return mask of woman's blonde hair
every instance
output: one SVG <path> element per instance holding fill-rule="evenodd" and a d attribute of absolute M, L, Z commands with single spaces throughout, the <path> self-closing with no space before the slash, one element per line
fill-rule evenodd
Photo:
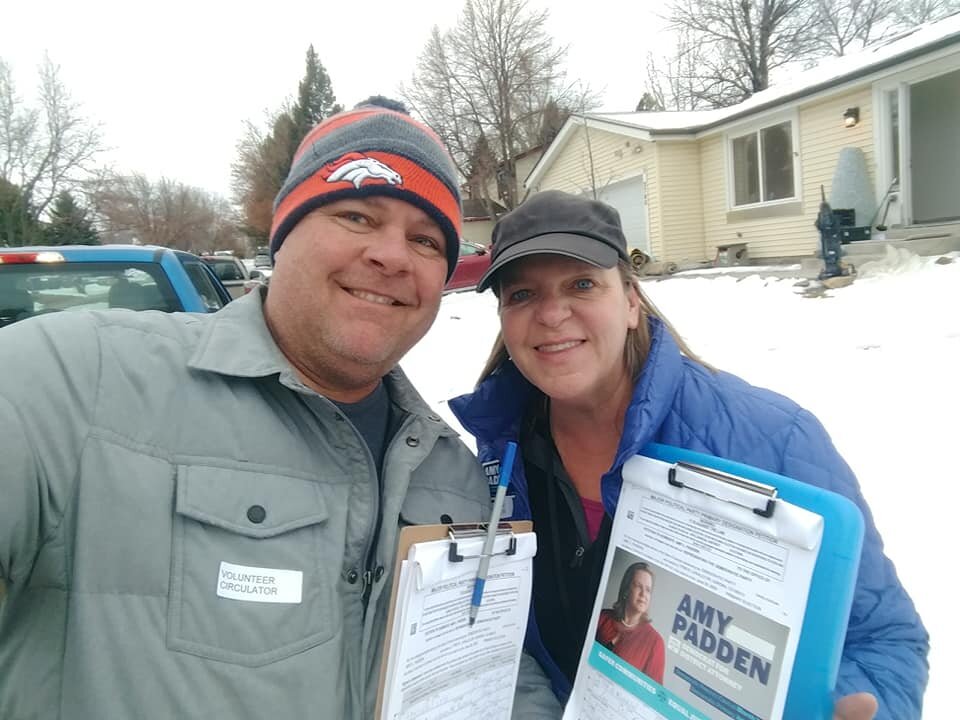
<path fill-rule="evenodd" d="M 682 354 L 712 370 L 710 366 L 693 353 L 684 340 L 641 289 L 638 277 L 629 262 L 620 259 L 617 268 L 625 286 L 636 292 L 640 305 L 640 321 L 636 329 L 628 329 L 624 349 L 624 362 L 634 382 L 639 376 L 650 349 L 651 340 L 647 318 L 652 317 L 659 319 L 676 342 Z M 478 385 L 495 371 L 509 358 L 501 330 L 497 335 L 485 365 L 478 380 Z M 499 300 L 500 285 L 495 278 L 492 287 Z"/>

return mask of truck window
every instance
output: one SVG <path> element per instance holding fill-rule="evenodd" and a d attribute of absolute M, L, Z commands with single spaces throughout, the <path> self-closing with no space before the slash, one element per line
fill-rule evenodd
<path fill-rule="evenodd" d="M 215 286 L 210 276 L 211 271 L 201 262 L 183 262 L 183 267 L 195 288 L 203 300 L 208 312 L 214 312 L 222 308 L 230 300 L 222 297 Z"/>

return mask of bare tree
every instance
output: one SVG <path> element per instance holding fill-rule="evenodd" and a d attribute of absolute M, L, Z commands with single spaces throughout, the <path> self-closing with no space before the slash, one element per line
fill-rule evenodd
<path fill-rule="evenodd" d="M 796 63 L 804 64 L 826 55 L 842 56 L 888 38 L 901 31 L 960 11 L 960 0 L 676 0 L 669 10 L 668 19 L 677 36 L 677 50 L 670 58 L 658 59 L 648 56 L 647 64 L 648 86 L 654 99 L 668 109 L 683 110 L 725 106 L 739 102 L 767 88 L 777 70 Z"/>
<path fill-rule="evenodd" d="M 700 86 L 699 76 L 705 64 L 704 53 L 700 43 L 694 39 L 692 31 L 688 28 L 682 27 L 676 29 L 677 42 L 673 55 L 658 60 L 651 52 L 647 56 L 647 80 L 650 93 L 656 105 L 665 110 L 684 111 L 697 109 L 708 106 L 707 102 L 700 98 L 697 93 Z"/>
<path fill-rule="evenodd" d="M 59 75 L 61 70 L 46 56 L 39 69 L 38 108 L 27 107 L 17 93 L 10 66 L 0 59 L 0 178 L 18 187 L 25 200 L 23 207 L 28 208 L 35 222 L 61 191 L 76 191 L 91 176 L 97 157 L 104 149 L 100 128 L 81 114 L 80 106 L 72 100 Z"/>
<path fill-rule="evenodd" d="M 227 201 L 205 191 L 164 178 L 154 183 L 140 173 L 127 176 L 115 176 L 102 182 L 93 199 L 106 236 L 113 234 L 136 238 L 141 243 L 170 247 L 196 252 L 205 252 L 217 249 L 232 249 L 242 253 L 246 251 L 246 243 L 240 238 L 231 209 Z"/>
<path fill-rule="evenodd" d="M 823 55 L 845 56 L 849 50 L 858 50 L 921 24 L 939 20 L 960 10 L 960 0 L 817 0 L 819 49 Z"/>
<path fill-rule="evenodd" d="M 515 155 L 539 144 L 545 109 L 551 101 L 561 108 L 575 107 L 583 102 L 575 85 L 566 85 L 563 64 L 567 48 L 557 47 L 546 31 L 547 10 L 531 11 L 526 0 L 467 0 L 456 26 L 445 34 L 435 27 L 418 61 L 411 84 L 401 90 L 407 102 L 440 136 L 450 150 L 461 174 L 475 182 L 489 208 L 492 200 L 487 189 L 495 178 L 504 192 L 500 199 L 508 208 L 518 204 Z"/>
<path fill-rule="evenodd" d="M 960 0 L 899 0 L 896 5 L 895 14 L 897 25 L 901 28 L 908 28 L 921 24 L 938 20 L 960 11 Z"/>
<path fill-rule="evenodd" d="M 818 17 L 815 4 L 808 0 L 679 0 L 670 7 L 670 21 L 674 30 L 689 30 L 691 43 L 701 54 L 701 64 L 690 79 L 691 91 L 697 105 L 720 107 L 739 102 L 769 87 L 772 72 L 788 64 L 807 59 L 816 54 Z"/>
<path fill-rule="evenodd" d="M 817 0 L 818 28 L 818 50 L 825 55 L 844 56 L 851 50 L 857 50 L 890 36 L 897 28 L 896 12 L 901 0 Z"/>

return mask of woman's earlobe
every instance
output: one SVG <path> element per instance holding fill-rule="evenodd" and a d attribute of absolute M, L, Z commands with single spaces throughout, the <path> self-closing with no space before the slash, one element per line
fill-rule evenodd
<path fill-rule="evenodd" d="M 645 319 L 644 306 L 635 290 L 631 290 L 628 295 L 629 310 L 630 314 L 628 324 L 629 330 L 637 329 Z"/>

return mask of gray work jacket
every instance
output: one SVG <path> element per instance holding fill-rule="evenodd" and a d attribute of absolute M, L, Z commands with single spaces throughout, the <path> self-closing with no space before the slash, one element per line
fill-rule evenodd
<path fill-rule="evenodd" d="M 263 319 L 260 294 L 254 292 L 212 316 L 147 312 L 63 312 L 14 324 L 0 332 L 0 573 L 9 594 L 0 612 L 0 719 L 222 718 L 229 719 L 373 718 L 398 529 L 403 524 L 482 520 L 490 505 L 486 482 L 472 454 L 419 396 L 398 368 L 386 377 L 389 396 L 404 418 L 385 455 L 381 495 L 374 461 L 359 434 L 334 406 L 303 385 L 274 343 Z M 559 717 L 560 710 L 538 665 L 525 656 L 514 717 Z"/>

